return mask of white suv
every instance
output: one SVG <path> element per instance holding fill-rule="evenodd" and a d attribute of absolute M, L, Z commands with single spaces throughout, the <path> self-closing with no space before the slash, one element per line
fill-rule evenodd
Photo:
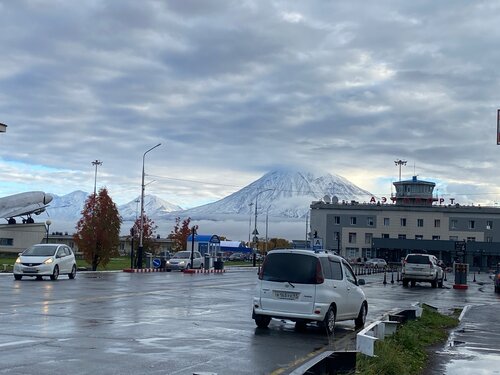
<path fill-rule="evenodd" d="M 438 260 L 435 256 L 427 254 L 408 254 L 403 261 L 402 274 L 402 278 L 403 286 L 407 288 L 409 281 L 413 287 L 417 281 L 430 282 L 433 288 L 439 287 L 442 288 L 444 276 L 444 270 L 440 265 Z"/>
<path fill-rule="evenodd" d="M 322 251 L 288 249 L 270 251 L 266 257 L 260 271 L 256 294 L 253 299 L 253 318 L 259 328 L 267 328 L 272 318 L 285 319 L 296 321 L 296 327 L 304 327 L 309 322 L 317 322 L 322 324 L 329 335 L 333 334 L 336 321 L 353 319 L 357 328 L 362 327 L 365 323 L 368 306 L 365 295 L 359 285 L 364 285 L 364 280 L 358 280 L 349 264 L 342 258 L 330 252 Z"/>

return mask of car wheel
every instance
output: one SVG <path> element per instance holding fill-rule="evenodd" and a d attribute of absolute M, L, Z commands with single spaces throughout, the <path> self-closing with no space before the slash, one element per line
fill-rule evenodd
<path fill-rule="evenodd" d="M 365 325 L 367 312 L 367 307 L 365 302 L 363 302 L 359 312 L 358 316 L 355 320 L 355 328 L 361 328 Z"/>
<path fill-rule="evenodd" d="M 22 279 L 22 275 L 14 274 L 15 281 L 16 280 L 21 280 Z"/>
<path fill-rule="evenodd" d="M 336 311 L 334 307 L 332 306 L 331 305 L 325 316 L 323 323 L 328 335 L 333 335 L 334 333 L 335 326 L 336 322 Z"/>
<path fill-rule="evenodd" d="M 443 288 L 443 282 L 444 282 L 443 278 L 441 278 L 438 283 L 438 287 L 441 288 Z"/>
<path fill-rule="evenodd" d="M 69 279 L 75 279 L 77 270 L 76 267 L 76 265 L 73 265 L 71 272 L 71 273 L 68 274 Z"/>
<path fill-rule="evenodd" d="M 263 315 L 257 315 L 257 313 L 254 317 L 255 322 L 258 328 L 267 328 L 271 320 L 271 317 Z"/>
<path fill-rule="evenodd" d="M 50 275 L 51 280 L 55 280 L 54 281 L 58 279 L 59 275 L 59 267 L 56 265 L 54 268 L 53 273 L 54 274 Z"/>
<path fill-rule="evenodd" d="M 41 276 L 36 276 L 36 280 L 40 280 L 38 281 L 43 280 L 43 277 Z"/>
<path fill-rule="evenodd" d="M 437 280 L 437 276 L 435 280 L 431 281 L 431 284 L 432 288 L 436 288 L 437 286 L 438 281 Z"/>
<path fill-rule="evenodd" d="M 203 269 L 204 265 L 205 264 L 201 263 L 199 269 Z"/>
<path fill-rule="evenodd" d="M 412 280 L 411 283 L 411 287 L 415 287 L 416 285 L 416 281 Z"/>
<path fill-rule="evenodd" d="M 405 279 L 404 278 L 402 282 L 403 286 L 404 287 L 408 287 L 408 285 L 409 281 Z"/>
<path fill-rule="evenodd" d="M 185 268 L 186 269 L 191 269 L 191 265 L 189 264 L 187 264 Z"/>

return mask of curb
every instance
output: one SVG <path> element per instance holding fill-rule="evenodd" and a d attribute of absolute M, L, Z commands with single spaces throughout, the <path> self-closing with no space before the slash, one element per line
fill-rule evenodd
<path fill-rule="evenodd" d="M 142 273 L 159 272 L 163 272 L 167 271 L 165 269 L 155 268 L 148 268 L 138 269 L 126 268 L 128 269 L 123 269 L 123 272 L 132 273 Z"/>
<path fill-rule="evenodd" d="M 182 272 L 188 274 L 211 274 L 209 273 L 220 274 L 225 273 L 225 269 L 219 270 L 211 269 L 207 270 L 201 269 L 187 269 L 182 271 Z"/>
<path fill-rule="evenodd" d="M 189 269 L 185 270 L 182 270 L 183 273 L 190 274 L 221 274 L 226 272 L 226 270 L 225 269 L 219 270 L 212 269 L 208 270 L 201 269 Z M 131 268 L 127 268 L 122 270 L 124 271 L 122 272 L 131 273 L 143 273 L 160 272 L 164 272 L 168 271 L 166 269 L 156 268 L 147 268 L 139 269 Z"/>

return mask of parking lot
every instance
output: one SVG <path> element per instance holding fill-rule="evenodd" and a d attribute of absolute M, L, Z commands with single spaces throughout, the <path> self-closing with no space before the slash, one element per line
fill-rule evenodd
<path fill-rule="evenodd" d="M 50 374 L 69 371 L 73 374 L 191 374 L 204 371 L 220 374 L 268 374 L 280 369 L 290 369 L 313 352 L 327 347 L 337 349 L 352 349 L 354 344 L 354 326 L 352 322 L 338 323 L 334 339 L 329 339 L 321 329 L 311 326 L 305 331 L 295 331 L 293 323 L 273 320 L 268 330 L 257 329 L 251 317 L 251 300 L 256 281 L 256 269 L 234 268 L 223 274 L 184 274 L 179 272 L 131 274 L 119 272 L 79 273 L 74 281 L 64 276 L 57 281 L 28 279 L 15 282 L 12 275 L 0 274 L 0 342 L 2 365 L 0 374 Z M 445 289 L 433 289 L 427 284 L 419 284 L 414 288 L 404 288 L 388 276 L 386 285 L 382 284 L 383 274 L 363 276 L 367 282 L 364 288 L 370 306 L 367 320 L 373 320 L 394 308 L 406 307 L 415 302 L 425 302 L 444 309 L 478 303 L 499 302 L 492 286 L 471 282 L 468 292 L 451 289 L 451 282 L 445 283 Z M 341 341 L 343 348 L 334 348 Z M 481 280 L 488 281 L 485 275 L 481 275 Z"/>

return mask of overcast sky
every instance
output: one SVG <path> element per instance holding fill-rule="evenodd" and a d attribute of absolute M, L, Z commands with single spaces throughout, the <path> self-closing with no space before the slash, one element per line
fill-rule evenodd
<path fill-rule="evenodd" d="M 500 3 L 496 1 L 266 1 L 238 0 L 116 1 L 0 0 L 0 122 L 8 125 L 7 132 L 0 134 L 0 196 L 31 190 L 41 190 L 61 195 L 77 190 L 93 191 L 95 170 L 91 162 L 98 159 L 97 187 L 107 186 L 115 203 L 124 204 L 140 195 L 143 153 L 158 143 L 163 144 L 146 155 L 146 191 L 186 208 L 220 199 L 259 178 L 267 172 L 282 167 L 339 174 L 378 196 L 391 195 L 391 182 L 398 179 L 397 159 L 409 161 L 402 171 L 404 179 L 416 174 L 422 179 L 437 181 L 439 192 L 462 201 L 468 199 L 493 204 L 500 201 L 499 147 L 496 143 L 496 114 L 500 104 Z"/>

